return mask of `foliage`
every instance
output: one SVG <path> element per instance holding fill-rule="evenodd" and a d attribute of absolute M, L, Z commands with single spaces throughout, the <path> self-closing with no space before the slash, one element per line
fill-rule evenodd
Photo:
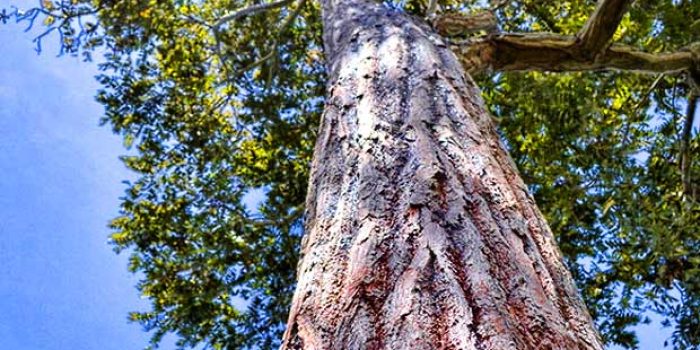
<path fill-rule="evenodd" d="M 3 10 L 0 20 L 43 21 L 45 31 L 37 39 L 37 46 L 54 31 L 60 35 L 62 52 L 91 58 L 93 53 L 103 53 L 97 99 L 106 107 L 103 122 L 122 136 L 129 151 L 122 161 L 139 176 L 127 188 L 121 204 L 121 215 L 111 222 L 114 249 L 130 253 L 129 269 L 144 276 L 137 287 L 151 302 L 150 309 L 129 316 L 153 333 L 152 346 L 166 334 L 175 333 L 182 348 L 203 344 L 215 349 L 277 348 L 293 289 L 309 164 L 325 91 L 319 11 L 315 2 L 300 0 L 284 7 L 236 19 L 218 28 L 212 24 L 229 12 L 247 6 L 242 0 L 193 1 L 96 0 L 44 1 L 36 9 L 25 12 Z M 637 342 L 631 326 L 643 322 L 649 312 L 659 313 L 674 330 L 673 347 L 685 350 L 700 345 L 700 198 L 683 190 L 678 164 L 688 85 L 682 75 L 644 76 L 618 72 L 558 74 L 530 73 L 493 74 L 477 77 L 513 157 L 549 221 L 589 307 L 607 341 L 633 348 Z M 654 0 L 633 4 L 615 39 L 651 52 L 674 50 L 699 39 L 700 3 L 694 0 Z M 573 35 L 593 11 L 593 2 L 578 0 L 555 2 L 522 0 L 503 4 L 496 12 L 503 31 L 549 31 Z M 484 2 L 440 1 L 444 9 L 469 12 Z M 427 7 L 424 1 L 411 0 L 390 5 L 419 15 Z M 690 142 L 690 154 L 700 154 L 700 137 L 695 131 Z M 700 181 L 700 165 L 695 157 L 690 173 L 696 184 Z M 259 193 L 265 194 L 258 207 L 251 204 Z"/>
<path fill-rule="evenodd" d="M 501 74 L 481 79 L 487 101 L 500 123 L 504 138 L 510 146 L 511 154 L 558 238 L 559 244 L 605 339 L 624 346 L 634 346 L 637 342 L 629 326 L 645 321 L 648 312 L 656 312 L 676 327 L 671 340 L 676 348 L 688 349 L 700 343 L 699 309 L 700 237 L 700 204 L 697 197 L 684 192 L 679 170 L 680 145 L 689 88 L 684 76 L 647 76 L 611 72 L 556 74 L 528 73 Z M 634 3 L 616 35 L 617 40 L 652 52 L 677 50 L 700 37 L 700 31 L 689 30 L 689 19 L 700 19 L 700 4 L 696 2 L 649 1 Z M 572 2 L 543 6 L 535 1 L 522 3 L 521 10 L 506 7 L 500 13 L 508 31 L 549 30 L 573 35 L 593 10 L 588 2 Z M 698 183 L 700 168 L 696 158 L 691 177 Z M 696 155 L 700 149 L 700 138 L 696 133 L 691 143 Z"/>

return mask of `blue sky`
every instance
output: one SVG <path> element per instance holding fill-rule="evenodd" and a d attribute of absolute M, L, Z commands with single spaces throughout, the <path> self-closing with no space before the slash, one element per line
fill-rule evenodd
<path fill-rule="evenodd" d="M 67 57 L 57 59 L 50 45 L 40 57 L 34 51 L 30 35 L 17 26 L 0 25 L 2 48 L 0 55 L 0 200 L 0 334 L 0 349 L 33 350 L 143 349 L 148 337 L 138 325 L 126 323 L 127 312 L 145 305 L 134 288 L 137 278 L 126 271 L 126 256 L 116 256 L 107 243 L 108 230 L 105 223 L 117 214 L 118 199 L 124 188 L 120 181 L 130 176 L 116 157 L 123 152 L 120 140 L 107 129 L 98 127 L 98 120 L 103 108 L 94 102 L 93 96 L 98 86 L 93 77 L 96 72 L 95 66 Z"/>
<path fill-rule="evenodd" d="M 134 287 L 138 278 L 126 271 L 126 255 L 116 256 L 107 243 L 107 222 L 116 215 L 120 197 L 124 188 L 121 181 L 131 176 L 116 157 L 124 152 L 120 139 L 97 123 L 103 109 L 93 99 L 98 86 L 93 77 L 96 73 L 95 65 L 69 57 L 57 58 L 55 46 L 47 45 L 41 56 L 35 53 L 31 34 L 22 32 L 22 26 L 0 25 L 2 48 L 0 55 L 0 214 L 0 350 L 115 350 L 142 349 L 149 338 L 138 325 L 127 323 L 126 313 L 145 306 Z M 643 349 L 659 349 L 670 330 L 659 331 L 658 323 L 639 328 Z M 0 8 L 6 7 L 9 2 L 0 0 Z M 173 346 L 167 343 L 161 348 L 169 349 Z"/>

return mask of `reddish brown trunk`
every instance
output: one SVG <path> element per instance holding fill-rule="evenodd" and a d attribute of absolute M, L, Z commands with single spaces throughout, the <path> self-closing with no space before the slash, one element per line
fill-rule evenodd
<path fill-rule="evenodd" d="M 298 273 L 299 278 L 282 349 L 603 349 L 593 324 L 563 263 L 551 233 L 498 137 L 478 90 L 439 37 L 405 15 L 363 0 L 324 0 L 324 34 L 330 79 L 326 106 L 317 143 L 307 202 L 307 226 Z"/>

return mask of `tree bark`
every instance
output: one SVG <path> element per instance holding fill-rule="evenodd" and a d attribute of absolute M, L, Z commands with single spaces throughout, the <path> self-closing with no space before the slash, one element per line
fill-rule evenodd
<path fill-rule="evenodd" d="M 598 53 L 595 59 L 588 59 L 574 37 L 546 33 L 506 34 L 491 35 L 471 41 L 467 44 L 451 45 L 452 49 L 463 63 L 468 72 L 473 74 L 488 71 L 538 71 L 563 72 L 612 70 L 654 74 L 663 73 L 675 73 L 687 70 L 697 69 L 700 52 L 700 44 L 695 43 L 681 51 L 662 53 L 649 53 L 637 50 L 629 46 L 613 44 Z"/>
<path fill-rule="evenodd" d="M 551 232 L 517 172 L 498 135 L 476 87 L 442 39 L 418 21 L 368 0 L 326 0 L 322 2 L 325 48 L 329 78 L 326 103 L 317 140 L 307 200 L 307 220 L 296 289 L 281 349 L 603 349 L 590 317 L 563 262 Z"/>

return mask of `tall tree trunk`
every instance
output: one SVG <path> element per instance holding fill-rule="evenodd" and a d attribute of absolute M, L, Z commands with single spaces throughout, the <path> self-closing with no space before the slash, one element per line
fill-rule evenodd
<path fill-rule="evenodd" d="M 323 0 L 324 37 L 329 76 L 326 105 L 317 141 L 307 201 L 307 221 L 296 290 L 282 349 L 413 349 L 602 349 L 601 341 L 559 253 L 554 238 L 497 135 L 479 91 L 441 39 L 416 20 L 368 0 Z"/>

